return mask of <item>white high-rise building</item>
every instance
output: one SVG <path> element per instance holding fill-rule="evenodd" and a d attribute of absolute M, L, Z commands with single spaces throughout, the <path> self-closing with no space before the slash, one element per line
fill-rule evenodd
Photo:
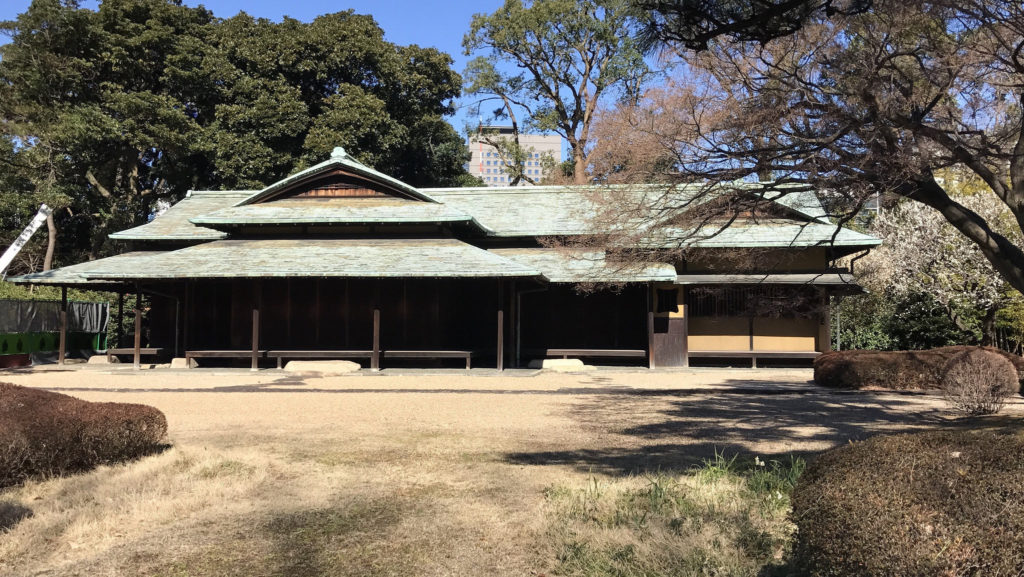
<path fill-rule="evenodd" d="M 542 161 L 546 157 L 551 157 L 557 164 L 562 162 L 562 138 L 558 135 L 544 135 L 519 133 L 519 142 L 522 148 L 531 152 L 524 168 L 526 176 L 539 183 L 547 173 Z M 471 137 L 469 145 L 472 153 L 469 169 L 471 174 L 480 178 L 489 186 L 509 186 L 511 180 L 500 156 L 495 148 L 476 137 Z M 486 132 L 491 139 L 495 139 L 505 137 L 511 139 L 513 134 L 512 126 L 482 126 L 479 131 Z M 521 180 L 520 186 L 531 185 L 527 180 Z"/>

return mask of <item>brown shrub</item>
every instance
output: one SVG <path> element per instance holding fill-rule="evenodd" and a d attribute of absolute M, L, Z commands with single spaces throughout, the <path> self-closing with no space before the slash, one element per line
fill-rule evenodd
<path fill-rule="evenodd" d="M 92 403 L 62 394 L 0 382 L 0 487 L 18 483 L 30 477 L 56 475 L 86 470 L 101 464 L 108 464 L 133 459 L 159 450 L 167 432 L 167 418 L 157 409 L 146 405 L 119 403 Z"/>
<path fill-rule="evenodd" d="M 798 529 L 791 560 L 798 575 L 920 576 L 967 575 L 1000 577 L 1024 575 L 1024 435 L 981 431 L 933 431 L 920 433 L 878 437 L 823 453 L 806 470 L 794 492 L 792 518 Z"/>
<path fill-rule="evenodd" d="M 993 414 L 1002 409 L 1006 399 L 1017 392 L 1020 386 L 1017 371 L 1008 359 L 980 348 L 962 352 L 954 357 L 946 364 L 942 384 L 942 389 L 946 399 L 954 409 L 967 415 Z"/>
<path fill-rule="evenodd" d="M 1011 362 L 1018 372 L 1018 381 L 1024 376 L 1024 358 L 990 347 L 954 346 L 918 351 L 880 351 L 858 350 L 828 352 L 817 357 L 814 362 L 814 381 L 820 385 L 828 387 L 858 389 L 875 387 L 902 390 L 936 390 L 941 388 L 945 367 L 954 356 L 970 350 L 983 350 L 998 354 Z"/>

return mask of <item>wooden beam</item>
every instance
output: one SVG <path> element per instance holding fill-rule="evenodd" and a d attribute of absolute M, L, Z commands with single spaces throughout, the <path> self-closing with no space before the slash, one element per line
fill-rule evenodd
<path fill-rule="evenodd" d="M 142 325 L 142 317 L 141 290 L 136 290 L 136 299 L 134 311 L 135 316 L 134 323 L 134 340 L 133 363 L 133 368 L 137 370 L 141 369 L 141 347 Z"/>
<path fill-rule="evenodd" d="M 64 365 L 65 361 L 67 333 L 67 287 L 61 287 L 61 301 L 60 324 L 59 343 L 58 360 L 58 364 Z"/>
<path fill-rule="evenodd" d="M 380 311 L 378 307 L 373 310 L 373 341 L 371 363 L 371 369 L 376 371 L 380 369 Z"/>

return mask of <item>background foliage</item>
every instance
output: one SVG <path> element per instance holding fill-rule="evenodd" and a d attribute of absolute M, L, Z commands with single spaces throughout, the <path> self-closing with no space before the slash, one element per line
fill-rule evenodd
<path fill-rule="evenodd" d="M 108 233 L 144 222 L 157 199 L 178 199 L 188 189 L 257 189 L 292 172 L 323 160 L 334 146 L 342 146 L 362 161 L 417 187 L 470 184 L 463 167 L 469 153 L 459 134 L 444 120 L 460 91 L 461 77 L 451 69 L 452 57 L 435 49 L 391 44 L 372 17 L 347 11 L 323 15 L 307 24 L 287 17 L 278 23 L 241 13 L 229 19 L 216 18 L 207 8 L 184 6 L 179 0 L 104 0 L 96 10 L 80 8 L 75 0 L 36 0 L 16 20 L 0 23 L 0 31 L 12 41 L 0 48 L 0 234 L 6 243 L 15 237 L 42 201 L 55 208 L 60 240 L 55 266 L 110 253 Z M 37 269 L 38 238 L 12 273 Z"/>

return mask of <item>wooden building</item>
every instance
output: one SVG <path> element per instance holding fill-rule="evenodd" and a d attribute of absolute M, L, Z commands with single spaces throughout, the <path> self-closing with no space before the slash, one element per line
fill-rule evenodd
<path fill-rule="evenodd" d="M 742 219 L 717 234 L 689 240 L 700 259 L 625 264 L 608 260 L 604 253 L 545 248 L 543 238 L 594 235 L 594 193 L 591 187 L 417 189 L 371 169 L 336 149 L 330 159 L 258 191 L 194 191 L 149 223 L 111 236 L 130 245 L 131 251 L 108 258 L 15 278 L 13 282 L 102 288 L 147 295 L 152 303 L 146 318 L 148 343 L 143 341 L 141 312 L 136 317 L 136 337 L 116 350 L 139 357 L 150 354 L 271 366 L 298 358 L 347 358 L 376 369 L 400 363 L 426 366 L 441 362 L 502 368 L 545 357 L 605 358 L 655 367 L 685 366 L 694 358 L 809 358 L 830 347 L 826 300 L 837 291 L 857 290 L 848 272 L 832 267 L 836 259 L 878 245 L 880 240 L 830 224 L 814 194 L 788 194 L 775 201 L 769 218 Z M 737 249 L 759 249 L 765 256 L 757 270 L 731 270 L 725 256 Z M 579 283 L 597 283 L 598 290 L 577 292 Z M 659 255 L 657 241 L 644 254 Z"/>

